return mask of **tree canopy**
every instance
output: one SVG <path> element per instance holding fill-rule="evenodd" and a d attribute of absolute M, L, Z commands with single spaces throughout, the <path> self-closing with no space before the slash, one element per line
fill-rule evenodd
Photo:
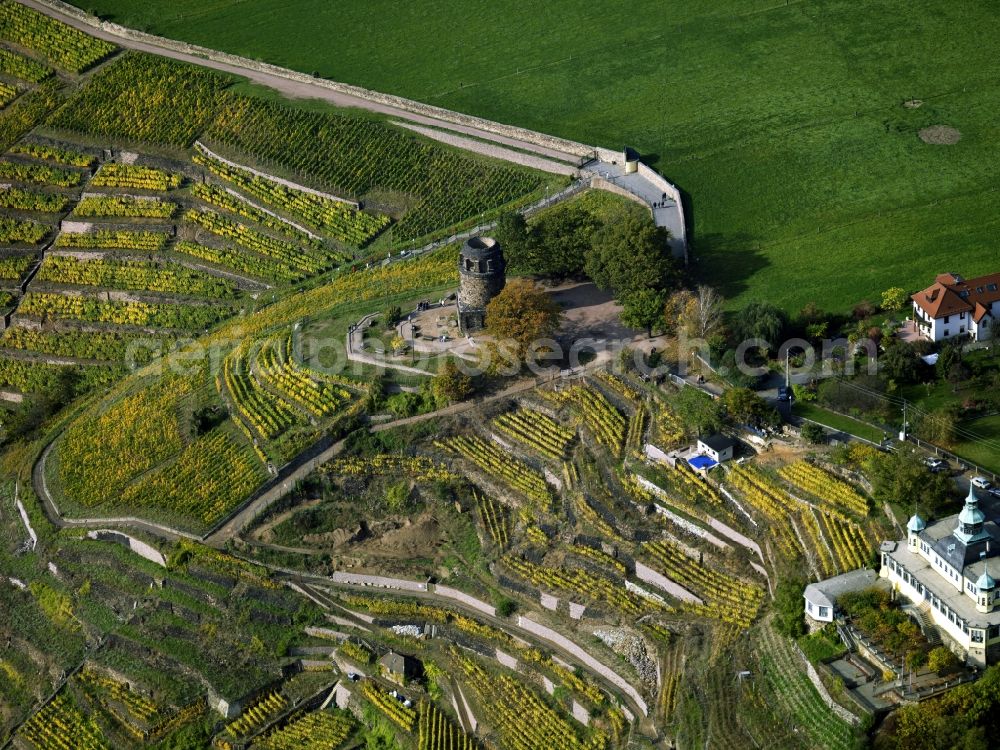
<path fill-rule="evenodd" d="M 648 335 L 652 338 L 654 328 L 663 324 L 663 312 L 666 299 L 666 291 L 645 288 L 635 291 L 626 296 L 623 301 L 623 310 L 621 316 L 621 322 L 627 327 L 645 329 Z"/>
<path fill-rule="evenodd" d="M 514 351 L 509 353 L 521 363 L 528 349 L 536 342 L 552 337 L 562 321 L 562 310 L 550 295 L 529 279 L 511 279 L 506 285 L 502 292 L 492 299 L 486 309 L 485 330 L 499 342 L 512 342 Z"/>
<path fill-rule="evenodd" d="M 769 342 L 771 349 L 775 349 L 779 344 L 787 322 L 787 318 L 781 309 L 767 301 L 752 301 L 740 312 L 735 321 L 735 333 L 740 340 L 761 339 Z"/>
<path fill-rule="evenodd" d="M 932 474 L 924 464 L 921 455 L 910 444 L 901 444 L 896 451 L 888 454 L 879 452 L 870 455 L 864 462 L 864 469 L 873 485 L 873 497 L 880 504 L 887 502 L 900 504 L 908 508 L 915 504 L 926 514 L 934 512 L 946 503 L 953 487 L 951 480 L 944 474 Z"/>
<path fill-rule="evenodd" d="M 449 404 L 465 400 L 473 392 L 472 379 L 466 374 L 462 372 L 453 360 L 449 359 L 442 366 L 438 374 L 434 379 L 432 388 L 436 400 L 442 404 Z"/>
<path fill-rule="evenodd" d="M 668 234 L 665 230 L 654 225 L 647 214 L 629 209 L 606 224 L 593 235 L 591 247 L 586 257 L 585 270 L 588 276 L 599 288 L 610 291 L 620 300 L 626 299 L 630 294 L 643 289 L 663 290 L 675 287 L 680 278 L 679 268 L 667 245 Z"/>
<path fill-rule="evenodd" d="M 517 213 L 506 214 L 500 218 L 493 232 L 494 236 L 500 243 L 512 273 L 557 278 L 579 277 L 583 275 L 585 258 L 590 248 L 592 235 L 600 228 L 601 223 L 589 210 L 574 204 L 569 204 L 544 213 L 530 227 L 521 214 Z"/>

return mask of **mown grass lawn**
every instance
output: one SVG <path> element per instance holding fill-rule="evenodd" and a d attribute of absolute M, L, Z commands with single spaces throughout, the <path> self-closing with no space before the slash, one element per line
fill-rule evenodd
<path fill-rule="evenodd" d="M 1000 214 L 997 210 L 1000 58 L 995 52 L 996 5 L 959 0 L 892 0 L 864 3 L 831 0 L 782 4 L 767 0 L 720 0 L 711 4 L 655 0 L 525 3 L 514 0 L 441 0 L 410 4 L 379 0 L 353 4 L 311 0 L 157 0 L 76 0 L 77 4 L 131 26 L 475 114 L 610 147 L 632 145 L 687 193 L 694 235 L 693 255 L 697 274 L 739 302 L 763 296 L 792 311 L 811 301 L 829 310 L 843 310 L 893 284 L 916 289 L 945 269 L 971 275 L 995 270 Z M 949 124 L 962 132 L 961 141 L 950 146 L 924 144 L 916 135 L 922 127 Z"/>
<path fill-rule="evenodd" d="M 1000 474 L 1000 454 L 995 446 L 1000 443 L 1000 414 L 962 422 L 961 427 L 976 435 L 980 440 L 968 440 L 957 443 L 952 452 L 994 473 Z"/>
<path fill-rule="evenodd" d="M 881 442 L 884 437 L 884 432 L 864 422 L 829 411 L 815 404 L 799 401 L 793 404 L 793 414 L 814 421 L 833 429 L 877 443 Z"/>

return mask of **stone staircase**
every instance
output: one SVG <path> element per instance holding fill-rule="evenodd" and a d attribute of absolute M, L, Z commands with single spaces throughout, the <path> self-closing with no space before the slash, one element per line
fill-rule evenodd
<path fill-rule="evenodd" d="M 932 646 L 940 645 L 942 641 L 940 633 L 937 627 L 934 623 L 929 602 L 925 600 L 916 606 L 910 605 L 902 609 L 917 620 L 925 637 Z"/>

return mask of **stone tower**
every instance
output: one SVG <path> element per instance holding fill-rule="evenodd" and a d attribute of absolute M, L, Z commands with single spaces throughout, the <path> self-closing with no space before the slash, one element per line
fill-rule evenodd
<path fill-rule="evenodd" d="M 471 237 L 462 247 L 459 258 L 460 285 L 457 304 L 460 330 L 464 335 L 484 328 L 486 305 L 505 287 L 505 260 L 499 243 L 494 238 L 480 237 Z"/>

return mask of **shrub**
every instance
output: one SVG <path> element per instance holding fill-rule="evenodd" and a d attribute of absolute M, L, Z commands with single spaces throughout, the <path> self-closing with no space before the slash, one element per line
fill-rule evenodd
<path fill-rule="evenodd" d="M 810 422 L 803 424 L 801 431 L 802 438 L 811 444 L 819 444 L 825 441 L 826 434 L 823 428 L 817 424 Z"/>

